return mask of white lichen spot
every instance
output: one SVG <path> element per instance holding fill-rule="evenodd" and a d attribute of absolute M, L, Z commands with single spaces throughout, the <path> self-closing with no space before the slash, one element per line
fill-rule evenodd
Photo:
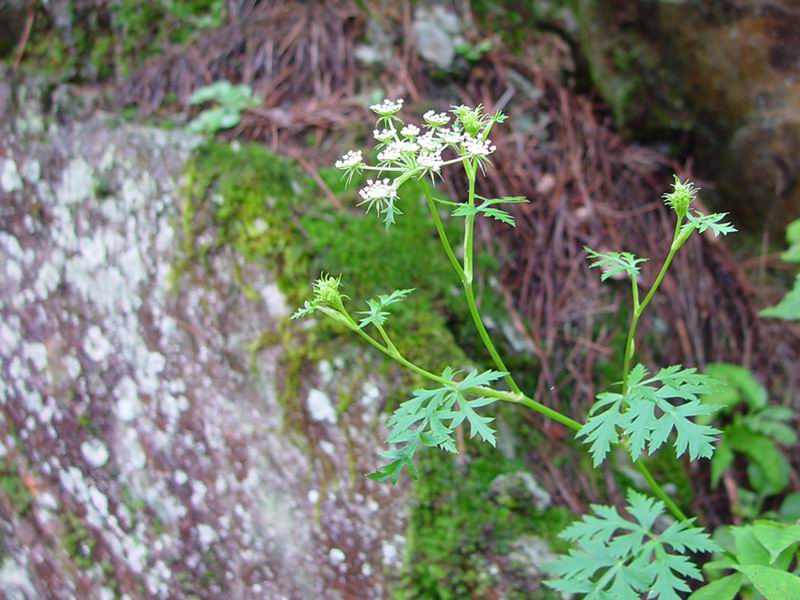
<path fill-rule="evenodd" d="M 125 376 L 120 380 L 115 389 L 114 393 L 117 399 L 117 415 L 119 419 L 125 422 L 129 422 L 135 419 L 141 412 L 141 404 L 135 382 L 129 377 Z"/>
<path fill-rule="evenodd" d="M 17 191 L 22 190 L 23 186 L 23 182 L 17 170 L 16 163 L 10 159 L 2 159 L 0 162 L 0 187 L 4 193 L 11 193 Z"/>
<path fill-rule="evenodd" d="M 81 452 L 84 458 L 88 463 L 97 468 L 103 467 L 109 461 L 109 451 L 105 444 L 99 439 L 86 440 L 81 445 Z"/>
<path fill-rule="evenodd" d="M 327 394 L 317 389 L 311 389 L 307 399 L 307 404 L 310 416 L 312 420 L 320 422 L 326 421 L 332 424 L 336 424 L 336 412 Z"/>
<path fill-rule="evenodd" d="M 329 559 L 332 565 L 337 566 L 342 565 L 346 560 L 346 554 L 340 549 L 335 547 L 331 548 L 328 554 Z"/>
<path fill-rule="evenodd" d="M 24 351 L 26 356 L 33 364 L 35 369 L 41 372 L 47 367 L 48 361 L 48 355 L 46 345 L 36 342 L 25 344 Z"/>
<path fill-rule="evenodd" d="M 79 360 L 75 357 L 70 355 L 70 356 L 65 357 L 63 361 L 69 376 L 72 380 L 76 380 L 80 376 L 81 370 L 81 365 Z"/>
<path fill-rule="evenodd" d="M 56 192 L 57 198 L 62 202 L 66 204 L 72 204 L 81 202 L 91 197 L 94 187 L 94 175 L 92 167 L 82 158 L 76 158 L 71 161 L 63 172 L 61 183 Z"/>
<path fill-rule="evenodd" d="M 52 262 L 45 262 L 40 269 L 34 284 L 34 290 L 37 296 L 41 299 L 46 298 L 50 292 L 56 289 L 60 281 L 60 272 Z"/>
<path fill-rule="evenodd" d="M 217 540 L 217 535 L 214 529 L 209 525 L 201 523 L 197 526 L 197 530 L 198 536 L 200 542 L 203 547 L 208 547 L 209 545 Z"/>
<path fill-rule="evenodd" d="M 96 487 L 93 486 L 89 488 L 89 497 L 92 504 L 98 511 L 104 515 L 108 515 L 108 500 L 106 496 Z"/>
<path fill-rule="evenodd" d="M 192 482 L 192 491 L 191 502 L 196 505 L 201 505 L 205 499 L 207 491 L 207 486 L 201 481 L 197 480 Z"/>
<path fill-rule="evenodd" d="M 287 303 L 284 295 L 275 283 L 271 283 L 263 288 L 261 292 L 262 297 L 269 310 L 271 316 L 278 319 L 288 316 L 292 311 Z"/>
<path fill-rule="evenodd" d="M 6 260 L 6 274 L 11 281 L 15 281 L 17 282 L 22 281 L 22 270 L 16 260 Z"/>
<path fill-rule="evenodd" d="M 24 179 L 31 183 L 35 183 L 39 181 L 41 174 L 41 166 L 39 161 L 35 159 L 31 159 L 26 161 L 22 168 L 22 175 Z"/>
<path fill-rule="evenodd" d="M 94 361 L 99 363 L 106 359 L 112 349 L 111 345 L 98 326 L 91 326 L 88 330 L 83 343 L 83 348 L 87 355 Z"/>

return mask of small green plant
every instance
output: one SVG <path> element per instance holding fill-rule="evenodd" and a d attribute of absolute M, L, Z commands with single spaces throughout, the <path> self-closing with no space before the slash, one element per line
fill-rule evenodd
<path fill-rule="evenodd" d="M 786 320 L 800 320 L 800 274 L 798 274 L 793 287 L 777 305 L 765 308 L 759 312 L 761 316 Z M 783 260 L 787 262 L 800 263 L 800 219 L 792 222 L 787 228 L 786 237 L 789 247 L 781 256 Z"/>
<path fill-rule="evenodd" d="M 788 571 L 797 558 L 800 539 L 800 525 L 766 520 L 757 520 L 753 524 L 722 528 L 715 537 L 720 538 L 720 545 L 725 549 L 717 551 L 713 560 L 704 565 L 704 570 L 709 573 L 713 580 L 692 594 L 688 600 L 733 600 L 739 593 L 742 600 L 753 600 L 762 597 L 772 600 L 791 600 L 800 598 L 800 577 Z"/>
<path fill-rule="evenodd" d="M 218 105 L 201 111 L 197 117 L 189 123 L 189 130 L 196 133 L 213 134 L 223 129 L 228 129 L 239 124 L 242 110 L 260 105 L 262 100 L 259 96 L 254 94 L 249 85 L 233 85 L 229 81 L 223 80 L 200 88 L 194 92 L 190 98 L 190 104 L 197 105 L 212 101 Z"/>
<path fill-rule="evenodd" d="M 368 213 L 374 212 L 389 229 L 402 214 L 397 191 L 409 181 L 429 176 L 433 182 L 445 166 L 463 168 L 467 185 L 466 201 L 457 204 L 437 198 L 427 187 L 422 190 L 443 249 L 461 283 L 471 318 L 495 368 L 483 372 L 459 364 L 434 373 L 400 353 L 388 328 L 392 307 L 406 299 L 413 290 L 401 289 L 371 298 L 355 318 L 347 308 L 340 278 L 324 274 L 314 283 L 312 295 L 292 318 L 322 314 L 361 337 L 368 344 L 431 383 L 430 387 L 416 390 L 389 418 L 385 463 L 368 477 L 396 482 L 405 468 L 416 477 L 415 456 L 424 446 L 456 453 L 456 428 L 466 423 L 472 436 L 495 445 L 493 419 L 480 413 L 491 403 L 504 402 L 522 405 L 573 430 L 588 445 L 595 466 L 602 464 L 613 444 L 625 449 L 658 500 L 630 490 L 626 516 L 609 506 L 593 505 L 593 513 L 565 530 L 561 536 L 578 547 L 549 566 L 555 578 L 546 583 L 555 590 L 592 599 L 636 600 L 646 592 L 651 599 L 672 600 L 691 590 L 688 581 L 703 579 L 691 554 L 722 551 L 718 545 L 668 496 L 641 459 L 670 443 L 677 457 L 686 454 L 692 460 L 712 457 L 719 430 L 702 421 L 717 409 L 702 399 L 712 388 L 712 378 L 676 364 L 651 374 L 643 364 L 633 364 L 636 332 L 640 317 L 655 295 L 676 253 L 695 232 L 719 235 L 735 231 L 722 213 L 706 215 L 691 209 L 698 189 L 676 177 L 672 191 L 664 195 L 664 202 L 675 213 L 675 228 L 666 256 L 653 282 L 640 299 L 639 265 L 646 260 L 626 252 L 599 252 L 586 248 L 593 267 L 601 268 L 603 281 L 619 273 L 630 281 L 632 312 L 625 345 L 624 364 L 617 388 L 600 394 L 584 424 L 525 395 L 509 371 L 486 330 L 475 299 L 474 229 L 476 217 L 485 216 L 514 226 L 513 216 L 497 206 L 527 201 L 519 197 L 484 199 L 476 194 L 476 179 L 488 166 L 495 147 L 488 138 L 494 126 L 506 120 L 502 113 L 489 114 L 480 107 L 457 106 L 449 113 L 426 112 L 421 128 L 398 117 L 404 102 L 386 100 L 370 107 L 379 116 L 375 130 L 377 165 L 368 165 L 360 149 L 347 152 L 336 164 L 348 179 L 363 172 L 375 174 L 358 193 Z M 440 207 L 463 220 L 463 244 L 457 254 L 443 226 Z M 767 600 L 782 600 L 788 596 L 770 595 Z M 793 588 L 800 598 L 800 577 Z"/>
<path fill-rule="evenodd" d="M 717 486 L 723 474 L 733 463 L 736 454 L 744 456 L 748 460 L 747 471 L 749 484 L 756 494 L 756 504 L 749 510 L 745 510 L 742 516 L 755 517 L 764 498 L 782 492 L 789 483 L 790 464 L 778 444 L 791 445 L 797 443 L 797 432 L 791 427 L 792 410 L 784 406 L 768 404 L 767 392 L 748 370 L 740 366 L 723 363 L 708 364 L 704 372 L 725 385 L 713 387 L 704 401 L 720 408 L 714 419 L 726 421 L 721 426 L 723 434 L 711 462 L 711 478 L 712 488 Z"/>
<path fill-rule="evenodd" d="M 492 42 L 489 40 L 483 40 L 475 44 L 467 42 L 460 42 L 455 45 L 455 51 L 466 60 L 471 63 L 478 62 L 492 47 Z"/>

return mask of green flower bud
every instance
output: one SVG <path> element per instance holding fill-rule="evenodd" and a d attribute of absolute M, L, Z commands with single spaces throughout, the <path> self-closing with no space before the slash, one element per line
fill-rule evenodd
<path fill-rule="evenodd" d="M 698 190 L 691 181 L 681 182 L 677 175 L 674 175 L 673 191 L 663 194 L 663 199 L 666 205 L 674 210 L 679 219 L 681 219 L 686 216 L 689 206 L 695 200 Z"/>
<path fill-rule="evenodd" d="M 341 278 L 322 273 L 318 279 L 313 284 L 314 299 L 317 303 L 329 306 L 338 310 L 343 310 L 342 296 L 339 290 Z"/>
<path fill-rule="evenodd" d="M 482 107 L 480 106 L 472 108 L 462 105 L 454 107 L 452 111 L 464 131 L 471 136 L 476 136 L 484 124 L 484 117 Z"/>

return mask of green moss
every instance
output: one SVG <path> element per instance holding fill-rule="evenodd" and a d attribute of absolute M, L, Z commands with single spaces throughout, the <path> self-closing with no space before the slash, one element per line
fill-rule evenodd
<path fill-rule="evenodd" d="M 89 3 L 80 3 L 74 0 L 66 4 L 69 25 L 57 27 L 47 11 L 39 11 L 26 50 L 26 63 L 59 79 L 89 81 L 106 80 L 113 77 L 124 77 L 144 60 L 157 55 L 168 45 L 183 43 L 200 30 L 221 25 L 224 12 L 224 0 L 193 0 L 177 2 L 141 2 L 137 0 L 117 0 L 99 8 Z"/>
<path fill-rule="evenodd" d="M 0 457 L 0 489 L 9 501 L 15 513 L 20 517 L 26 515 L 30 509 L 33 501 L 33 497 L 29 489 L 25 484 L 15 463 L 7 457 Z"/>
<path fill-rule="evenodd" d="M 530 504 L 506 498 L 499 502 L 490 498 L 489 491 L 492 481 L 501 474 L 527 469 L 521 461 L 507 459 L 498 451 L 486 445 L 471 448 L 472 459 L 460 466 L 450 456 L 440 452 L 426 452 L 420 456 L 420 478 L 415 484 L 415 502 L 411 510 L 407 550 L 407 571 L 394 593 L 397 599 L 421 598 L 449 600 L 487 597 L 497 584 L 496 578 L 486 561 L 486 556 L 495 556 L 501 561 L 511 552 L 513 542 L 523 535 L 535 535 L 550 540 L 574 517 L 563 507 L 551 507 L 540 513 Z M 540 597 L 548 597 L 545 591 Z"/>
<path fill-rule="evenodd" d="M 71 512 L 66 512 L 62 514 L 62 521 L 65 527 L 65 531 L 61 537 L 61 545 L 68 556 L 74 561 L 75 565 L 81 569 L 86 570 L 93 568 L 95 564 L 95 559 L 93 556 L 95 548 L 95 542 L 93 537 L 83 524 L 78 516 Z"/>

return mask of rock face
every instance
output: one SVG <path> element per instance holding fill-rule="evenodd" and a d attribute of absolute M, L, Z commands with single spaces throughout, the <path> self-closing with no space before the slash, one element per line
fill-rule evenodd
<path fill-rule="evenodd" d="M 800 63 L 800 6 L 791 0 L 735 0 L 688 2 L 661 1 L 610 1 L 580 0 L 577 4 L 583 48 L 592 67 L 594 79 L 619 120 L 639 133 L 660 130 L 684 131 L 696 138 L 699 158 L 717 178 L 723 197 L 737 209 L 737 221 L 763 224 L 765 214 L 770 225 L 779 230 L 800 211 Z"/>
<path fill-rule="evenodd" d="M 261 299 L 248 300 L 232 282 L 230 257 L 223 253 L 209 259 L 211 269 L 202 272 L 203 285 L 180 285 L 170 291 L 168 277 L 175 257 L 184 161 L 200 139 L 186 134 L 121 124 L 108 116 L 96 115 L 85 121 L 57 124 L 40 112 L 41 102 L 33 89 L 21 87 L 0 113 L 0 401 L 0 586 L 9 598 L 271 598 L 381 598 L 403 553 L 404 488 L 376 485 L 361 475 L 375 466 L 374 449 L 383 439 L 378 413 L 385 382 L 363 376 L 347 380 L 353 368 L 343 360 L 308 368 L 297 392 L 303 431 L 287 431 L 282 419 L 281 393 L 284 378 L 280 346 L 267 346 L 251 357 L 246 344 L 261 331 L 274 331 L 287 316 L 287 304 L 268 272 L 246 272 Z M 336 411 L 342 382 L 364 388 L 352 397 L 357 410 Z"/>

